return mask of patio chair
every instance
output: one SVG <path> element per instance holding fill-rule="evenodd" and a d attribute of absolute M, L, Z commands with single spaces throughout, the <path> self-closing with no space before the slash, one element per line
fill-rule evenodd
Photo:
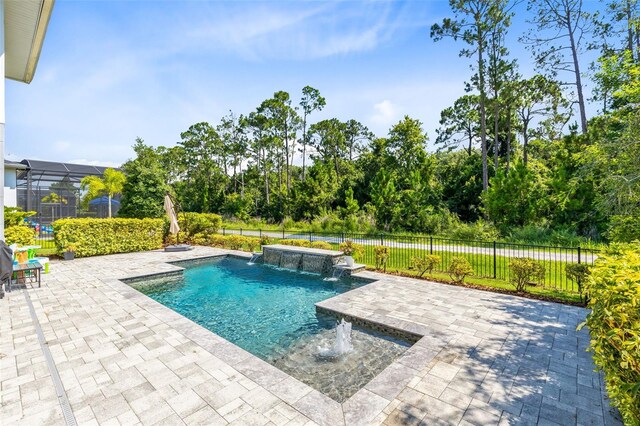
<path fill-rule="evenodd" d="M 11 277 L 13 273 L 13 251 L 5 242 L 0 240 L 0 298 L 4 298 L 4 286 L 8 284 Z"/>

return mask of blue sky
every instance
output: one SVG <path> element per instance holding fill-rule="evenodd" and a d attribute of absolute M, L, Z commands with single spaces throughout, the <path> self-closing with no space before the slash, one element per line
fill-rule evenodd
<path fill-rule="evenodd" d="M 12 159 L 31 158 L 118 166 L 133 155 L 131 146 L 139 135 L 147 144 L 172 146 L 190 125 L 205 120 L 215 125 L 231 109 L 237 114 L 247 114 L 278 90 L 288 91 L 296 103 L 305 84 L 318 88 L 327 101 L 327 108 L 311 117 L 312 121 L 333 117 L 360 120 L 379 136 L 385 136 L 389 127 L 406 115 L 420 119 L 433 142 L 440 111 L 464 93 L 464 82 L 470 75 L 468 60 L 457 56 L 462 44 L 449 41 L 434 43 L 429 37 L 429 27 L 450 14 L 447 1 L 232 1 L 114 1 L 110 2 L 57 0 L 35 77 L 30 86 L 7 80 L 6 155 Z M 525 10 L 521 10 L 510 33 L 512 55 L 519 58 L 521 70 L 525 75 L 532 72 L 530 56 L 516 41 L 524 30 Z"/>

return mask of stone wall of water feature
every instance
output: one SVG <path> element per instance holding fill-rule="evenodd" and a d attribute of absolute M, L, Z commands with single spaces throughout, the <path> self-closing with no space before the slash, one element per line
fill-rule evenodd
<path fill-rule="evenodd" d="M 291 269 L 296 270 L 300 269 L 301 261 L 302 263 L 303 254 L 299 253 L 295 253 L 283 252 L 281 258 L 280 267 L 287 269 Z"/>
<path fill-rule="evenodd" d="M 269 249 L 263 246 L 263 263 L 266 264 L 276 266 L 280 266 L 282 255 L 282 251 Z"/>
<path fill-rule="evenodd" d="M 337 251 L 282 245 L 266 245 L 262 247 L 263 251 L 263 263 L 285 268 L 326 275 L 332 274 L 333 266 L 339 263 L 344 253 Z"/>

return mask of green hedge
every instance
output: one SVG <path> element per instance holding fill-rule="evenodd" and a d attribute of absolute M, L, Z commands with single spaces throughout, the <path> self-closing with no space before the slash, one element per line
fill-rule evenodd
<path fill-rule="evenodd" d="M 20 246 L 34 245 L 36 233 L 32 228 L 25 226 L 20 225 L 16 226 L 10 226 L 5 229 L 5 241 L 7 245 L 10 245 L 16 243 Z"/>
<path fill-rule="evenodd" d="M 71 247 L 75 253 L 76 257 L 83 257 L 119 253 L 145 251 L 161 248 L 163 240 L 163 231 L 164 223 L 163 219 L 127 219 L 119 218 L 105 219 L 80 218 L 76 219 L 61 219 L 53 222 L 54 238 L 57 250 L 61 253 Z"/>
<path fill-rule="evenodd" d="M 585 292 L 590 295 L 589 306 L 592 310 L 586 321 L 591 333 L 591 348 L 596 365 L 604 371 L 609 395 L 614 405 L 618 407 L 627 425 L 640 425 L 640 243 L 613 246 L 611 252 L 597 260 L 590 277 L 585 284 Z"/>
<path fill-rule="evenodd" d="M 178 214 L 178 223 L 181 231 L 181 235 L 189 236 L 193 236 L 200 233 L 211 234 L 216 233 L 221 226 L 222 222 L 221 216 L 213 213 L 201 213 L 187 212 L 185 213 Z"/>
<path fill-rule="evenodd" d="M 250 251 L 250 252 L 255 251 L 260 248 L 260 246 L 266 242 L 262 239 L 256 237 L 252 237 L 237 235 L 228 235 L 224 236 L 219 234 L 210 234 L 200 233 L 193 236 L 190 240 L 191 243 L 198 245 L 210 246 L 235 250 Z"/>

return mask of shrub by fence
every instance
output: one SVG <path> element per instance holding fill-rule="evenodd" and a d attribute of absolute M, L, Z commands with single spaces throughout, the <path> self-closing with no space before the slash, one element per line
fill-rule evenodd
<path fill-rule="evenodd" d="M 19 225 L 17 226 L 10 226 L 5 229 L 5 240 L 6 244 L 10 245 L 15 243 L 21 246 L 33 245 L 35 242 L 36 233 L 32 228 L 25 226 Z"/>
<path fill-rule="evenodd" d="M 632 245 L 613 247 L 616 251 L 597 260 L 590 279 L 585 284 L 585 290 L 590 296 L 589 306 L 592 310 L 587 319 L 586 323 L 591 333 L 591 348 L 596 365 L 604 370 L 609 395 L 622 414 L 626 425 L 640 425 L 640 244 L 636 243 Z"/>
<path fill-rule="evenodd" d="M 164 219 L 126 219 L 120 218 L 110 219 L 75 218 L 73 219 L 61 219 L 53 223 L 54 239 L 57 250 L 60 254 L 70 246 L 74 248 L 76 257 L 83 257 L 109 254 L 152 250 L 162 248 Z"/>
<path fill-rule="evenodd" d="M 200 233 L 206 234 L 215 233 L 220 229 L 222 222 L 221 216 L 211 213 L 200 213 L 188 212 L 186 213 L 178 214 L 178 223 L 181 231 L 181 235 L 185 235 L 188 238 Z"/>

